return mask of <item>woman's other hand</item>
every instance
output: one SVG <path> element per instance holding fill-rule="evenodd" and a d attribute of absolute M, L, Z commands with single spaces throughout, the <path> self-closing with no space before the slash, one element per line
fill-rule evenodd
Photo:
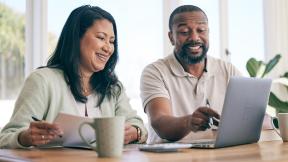
<path fill-rule="evenodd" d="M 128 144 L 136 140 L 137 140 L 137 129 L 135 127 L 128 123 L 125 123 L 125 127 L 124 140 L 124 144 Z"/>

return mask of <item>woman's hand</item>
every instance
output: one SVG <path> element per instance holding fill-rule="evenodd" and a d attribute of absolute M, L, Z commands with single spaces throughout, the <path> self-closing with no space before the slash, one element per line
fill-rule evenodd
<path fill-rule="evenodd" d="M 136 140 L 137 140 L 137 129 L 128 123 L 125 123 L 125 127 L 124 140 L 124 144 L 128 144 Z"/>
<path fill-rule="evenodd" d="M 18 140 L 20 144 L 27 147 L 32 146 L 36 146 L 49 143 L 50 141 L 54 139 L 58 136 L 62 137 L 63 132 L 59 127 L 57 124 L 54 124 L 48 123 L 44 121 L 38 121 L 34 122 L 31 122 L 29 128 L 26 130 L 20 133 L 18 137 Z"/>

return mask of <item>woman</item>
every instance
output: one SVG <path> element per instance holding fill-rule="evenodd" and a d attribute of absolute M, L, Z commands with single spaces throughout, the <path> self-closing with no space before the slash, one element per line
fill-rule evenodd
<path fill-rule="evenodd" d="M 147 132 L 142 121 L 131 108 L 129 101 L 120 82 L 115 74 L 114 69 L 118 59 L 117 32 L 115 21 L 111 14 L 98 7 L 94 7 L 86 5 L 78 8 L 72 11 L 65 24 L 61 34 L 56 48 L 46 67 L 43 67 L 33 72 L 27 79 L 15 105 L 15 109 L 9 123 L 3 129 L 0 135 L 0 148 L 23 148 L 45 144 L 62 134 L 61 128 L 56 124 L 52 124 L 58 113 L 61 112 L 74 115 L 90 117 L 113 116 L 126 116 L 125 133 L 124 144 L 135 142 L 144 143 L 147 138 Z M 31 117 L 33 115 L 43 120 L 34 122 Z"/>

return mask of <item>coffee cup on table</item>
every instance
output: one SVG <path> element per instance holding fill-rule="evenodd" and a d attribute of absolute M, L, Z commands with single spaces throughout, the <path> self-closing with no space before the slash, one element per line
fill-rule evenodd
<path fill-rule="evenodd" d="M 117 116 L 113 117 L 94 118 L 92 123 L 86 122 L 82 123 L 79 128 L 79 132 L 80 136 L 85 143 L 89 145 L 97 152 L 99 157 L 120 157 L 122 154 L 124 142 L 124 131 L 125 117 L 123 116 Z M 96 146 L 91 144 L 91 140 L 89 143 L 82 134 L 86 132 L 81 132 L 83 125 L 87 125 L 90 126 L 94 129 L 96 138 Z"/>
<path fill-rule="evenodd" d="M 282 139 L 285 143 L 286 142 L 288 141 L 288 113 L 278 113 L 278 123 L 279 131 L 277 128 L 276 123 L 272 122 L 272 124 L 273 128 Z M 274 120 L 276 119 L 272 120 L 272 121 L 276 121 Z"/>

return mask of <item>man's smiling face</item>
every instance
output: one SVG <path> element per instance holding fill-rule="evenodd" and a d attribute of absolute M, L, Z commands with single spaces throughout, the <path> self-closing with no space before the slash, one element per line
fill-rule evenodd
<path fill-rule="evenodd" d="M 208 21 L 206 16 L 203 12 L 199 11 L 195 11 L 191 12 L 185 12 L 175 15 L 173 22 L 172 31 L 169 32 L 169 36 L 171 43 L 175 46 L 174 51 L 178 59 L 182 62 L 186 64 L 195 64 L 201 62 L 206 56 L 209 46 L 209 36 Z"/>

